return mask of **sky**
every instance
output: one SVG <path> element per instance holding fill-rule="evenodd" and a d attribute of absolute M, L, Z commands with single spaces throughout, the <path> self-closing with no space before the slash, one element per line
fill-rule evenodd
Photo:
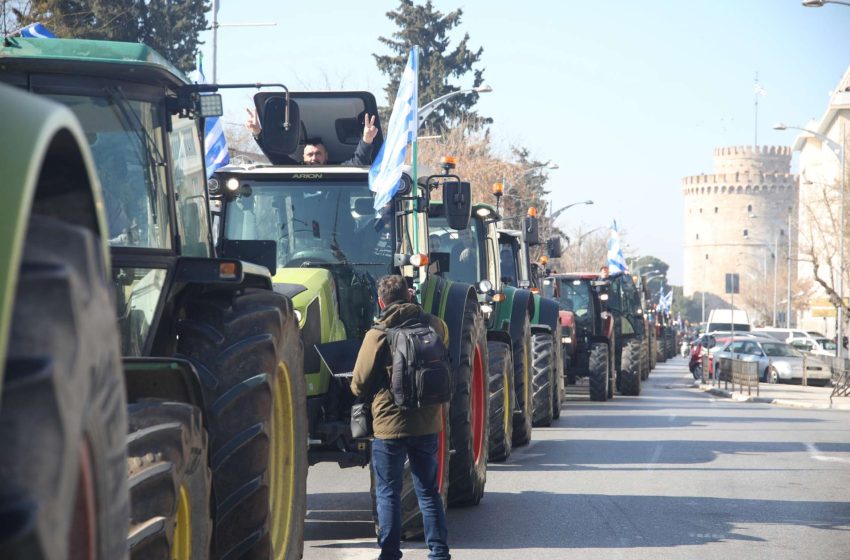
<path fill-rule="evenodd" d="M 444 13 L 462 8 L 462 19 L 452 36 L 452 46 L 467 33 L 471 48 L 483 47 L 484 81 L 495 90 L 480 97 L 478 112 L 495 120 L 490 131 L 498 148 L 506 152 L 511 145 L 527 146 L 536 160 L 556 162 L 559 168 L 548 173 L 552 208 L 591 198 L 595 204 L 576 206 L 562 213 L 556 225 L 569 234 L 580 227 L 585 231 L 617 221 L 627 257 L 651 254 L 670 264 L 669 282 L 682 284 L 683 177 L 712 172 L 713 149 L 722 146 L 752 145 L 755 140 L 754 77 L 768 94 L 759 98 L 758 137 L 759 145 L 792 145 L 793 133 L 771 130 L 777 121 L 799 126 L 824 114 L 829 96 L 850 64 L 850 7 L 837 4 L 805 9 L 799 0 L 539 0 L 534 3 L 498 0 L 433 0 L 435 8 Z M 324 0 L 315 3 L 266 0 L 220 0 L 217 67 L 217 82 L 284 82 L 291 90 L 369 90 L 384 104 L 386 77 L 378 71 L 372 54 L 391 54 L 377 37 L 390 37 L 397 29 L 385 14 L 399 6 L 398 0 Z M 225 93 L 225 123 L 243 124 L 252 89 Z M 212 76 L 212 32 L 202 33 L 206 76 Z M 453 84 L 471 88 L 472 76 Z M 244 27 L 245 23 L 276 23 L 272 26 Z"/>

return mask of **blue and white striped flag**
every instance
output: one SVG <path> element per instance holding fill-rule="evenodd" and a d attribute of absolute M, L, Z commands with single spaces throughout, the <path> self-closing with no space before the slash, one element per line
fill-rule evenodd
<path fill-rule="evenodd" d="M 616 220 L 613 220 L 610 232 L 607 255 L 608 260 L 609 274 L 613 275 L 627 272 L 627 266 L 620 244 L 620 240 Z"/>
<path fill-rule="evenodd" d="M 407 64 L 402 75 L 390 118 L 386 140 L 382 145 L 369 171 L 369 189 L 375 193 L 374 207 L 377 212 L 391 201 L 401 183 L 402 168 L 406 158 L 409 144 L 415 141 L 418 129 L 418 47 L 414 46 L 410 52 Z"/>
<path fill-rule="evenodd" d="M 209 179 L 217 169 L 228 164 L 230 160 L 228 148 L 221 121 L 219 117 L 210 117 L 205 119 L 205 133 L 204 142 L 207 179 Z M 203 84 L 207 83 L 202 66 L 203 57 L 199 54 L 198 69 L 199 83 Z"/>
<path fill-rule="evenodd" d="M 663 297 L 663 309 L 667 311 L 671 310 L 673 295 L 673 290 L 671 286 L 669 293 L 664 296 Z"/>
<path fill-rule="evenodd" d="M 30 38 L 56 38 L 56 36 L 43 25 L 39 22 L 35 22 L 23 28 L 19 32 L 21 37 Z"/>

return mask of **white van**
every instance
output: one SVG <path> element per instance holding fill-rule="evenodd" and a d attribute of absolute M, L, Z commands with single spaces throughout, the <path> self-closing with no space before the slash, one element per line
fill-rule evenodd
<path fill-rule="evenodd" d="M 725 331 L 748 332 L 752 329 L 749 317 L 746 311 L 742 310 L 720 309 L 711 310 L 705 332 L 710 333 L 717 331 Z"/>

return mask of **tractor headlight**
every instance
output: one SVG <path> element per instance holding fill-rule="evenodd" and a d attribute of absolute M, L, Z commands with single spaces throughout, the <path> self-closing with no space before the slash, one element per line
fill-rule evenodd
<path fill-rule="evenodd" d="M 561 338 L 561 342 L 564 344 L 569 344 L 572 342 L 572 338 L 568 336 L 566 336 Z"/>

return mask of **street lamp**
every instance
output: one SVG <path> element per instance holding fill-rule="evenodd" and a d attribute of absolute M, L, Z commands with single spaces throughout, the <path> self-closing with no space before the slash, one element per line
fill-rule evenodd
<path fill-rule="evenodd" d="M 845 5 L 846 6 L 850 6 L 850 2 L 847 2 L 839 0 L 803 0 L 801 4 L 805 7 L 821 7 L 825 4 L 829 3 Z"/>
<path fill-rule="evenodd" d="M 451 92 L 441 96 L 418 108 L 418 125 L 420 127 L 435 109 L 449 98 L 459 95 L 471 93 L 488 93 L 494 91 L 489 85 L 483 84 L 482 85 L 467 89 Z"/>
<path fill-rule="evenodd" d="M 842 121 L 841 134 L 841 145 L 823 134 L 801 127 L 787 125 L 783 123 L 776 124 L 773 128 L 777 130 L 796 129 L 816 137 L 829 147 L 834 155 L 839 159 L 840 171 L 841 176 L 839 242 L 839 285 L 838 289 L 839 303 L 837 311 L 838 322 L 836 336 L 836 343 L 838 347 L 838 357 L 844 357 L 843 343 L 844 271 L 844 248 L 845 226 L 845 157 L 844 140 L 845 136 L 844 125 Z M 790 328 L 790 309 L 791 305 L 790 286 L 790 259 L 789 261 L 788 297 L 786 322 Z M 822 0 L 818 3 L 809 3 L 814 6 L 829 2 L 839 3 L 849 5 L 850 3 L 840 2 L 833 0 Z M 790 229 L 789 231 L 789 247 L 790 245 Z"/>
<path fill-rule="evenodd" d="M 585 204 L 588 205 L 592 205 L 594 201 L 590 200 L 582 201 L 572 203 L 565 206 L 552 213 L 549 217 L 553 221 L 562 213 L 573 206 Z"/>

